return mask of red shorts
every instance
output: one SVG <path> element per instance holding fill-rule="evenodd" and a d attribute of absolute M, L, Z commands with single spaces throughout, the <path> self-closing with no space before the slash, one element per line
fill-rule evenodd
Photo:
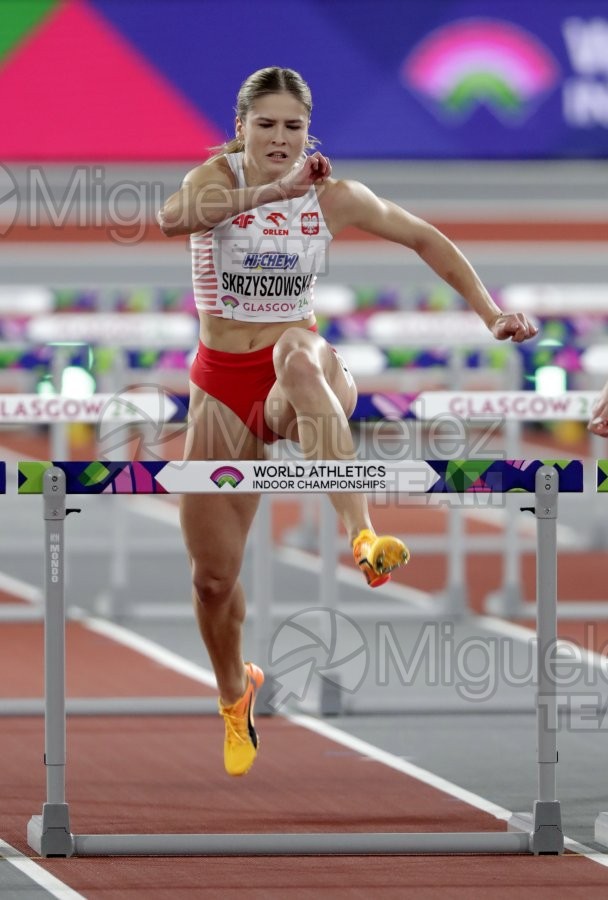
<path fill-rule="evenodd" d="M 264 420 L 264 405 L 270 391 L 276 380 L 276 375 L 273 363 L 274 344 L 255 351 L 243 353 L 229 353 L 208 348 L 199 341 L 198 350 L 190 371 L 190 380 L 208 394 L 221 402 L 233 411 L 256 437 L 267 443 L 272 443 L 283 438 L 271 430 Z M 308 330 L 318 333 L 318 327 L 315 323 Z"/>
<path fill-rule="evenodd" d="M 201 389 L 231 409 L 243 422 L 256 437 L 267 443 L 271 443 L 282 438 L 269 428 L 264 419 L 264 403 L 277 378 L 273 363 L 273 345 L 250 352 L 242 353 L 230 353 L 211 349 L 199 342 L 198 350 L 190 371 L 190 380 Z"/>

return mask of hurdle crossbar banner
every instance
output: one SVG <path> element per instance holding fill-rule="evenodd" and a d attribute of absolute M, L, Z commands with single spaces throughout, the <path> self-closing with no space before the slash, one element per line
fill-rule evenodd
<path fill-rule="evenodd" d="M 554 468 L 561 492 L 578 492 L 583 490 L 583 463 L 578 460 L 518 460 L 472 459 L 468 460 L 359 460 L 201 461 L 147 461 L 125 462 L 105 460 L 57 462 L 45 461 L 26 461 L 18 463 L 18 490 L 20 494 L 43 494 L 44 477 L 52 469 L 61 470 L 65 478 L 65 489 L 67 494 L 114 494 L 259 493 L 304 493 L 357 492 L 390 494 L 407 493 L 491 493 L 534 492 L 536 473 L 546 464 Z"/>
<path fill-rule="evenodd" d="M 46 424 L 102 424 L 105 431 L 113 426 L 122 424 L 145 425 L 163 423 L 182 422 L 186 419 L 188 405 L 187 398 L 161 391 L 126 391 L 115 393 L 94 394 L 86 397 L 73 397 L 60 394 L 0 394 L 0 424 L 19 424 L 28 426 Z"/>
<path fill-rule="evenodd" d="M 537 461 L 519 461 L 514 472 L 533 472 L 535 513 L 537 524 L 537 599 L 538 681 L 537 726 L 538 797 L 531 814 L 518 814 L 510 821 L 508 832 L 476 833 L 366 833 L 280 834 L 81 834 L 72 834 L 65 792 L 66 747 L 64 553 L 63 525 L 66 514 L 67 474 L 61 466 L 41 462 L 45 527 L 45 584 L 46 606 L 45 649 L 45 762 L 47 774 L 47 798 L 40 815 L 34 815 L 29 821 L 27 835 L 29 845 L 42 856 L 103 855 L 320 855 L 454 853 L 513 853 L 560 854 L 564 850 L 560 805 L 556 798 L 557 745 L 555 728 L 557 702 L 554 677 L 546 664 L 546 652 L 557 641 L 557 556 L 556 529 L 559 490 L 582 490 L 582 467 L 566 463 L 545 464 Z M 510 478 L 491 479 L 485 489 L 499 491 L 512 490 Z M 460 481 L 450 481 L 450 491 L 467 491 L 473 479 L 459 477 Z M 469 461 L 460 461 L 453 472 L 469 471 Z M 418 480 L 414 492 L 427 492 L 423 481 Z M 190 490 L 192 480 L 182 479 L 181 487 Z M 222 472 L 233 463 L 214 463 Z M 76 480 L 77 492 L 81 493 L 83 484 Z M 210 491 L 207 473 L 203 488 Z M 85 463 L 83 471 L 99 462 Z M 506 462 L 508 476 L 514 474 Z M 578 485 L 573 488 L 572 472 Z"/>
<path fill-rule="evenodd" d="M 429 422 L 442 417 L 451 417 L 470 422 L 500 419 L 523 422 L 566 421 L 588 421 L 599 392 L 570 391 L 554 395 L 544 395 L 534 391 L 428 391 L 407 393 L 389 392 L 362 393 L 358 397 L 351 421 L 385 420 L 389 421 L 410 420 Z M 20 394 L 0 394 L 0 424 L 102 424 L 105 428 L 126 423 L 137 425 L 174 424 L 186 421 L 190 397 L 162 389 L 152 390 L 150 384 L 139 390 L 125 390 L 110 394 L 94 394 L 88 397 L 71 397 L 62 395 Z"/>
<path fill-rule="evenodd" d="M 608 848 L 608 811 L 602 811 L 597 815 L 594 825 L 594 838 L 597 843 Z M 608 493 L 608 459 L 597 460 L 596 477 L 596 489 L 598 493 Z"/>
<path fill-rule="evenodd" d="M 591 415 L 591 409 L 600 392 L 570 391 L 554 395 L 546 395 L 533 391 L 428 391 L 411 393 L 379 392 L 359 395 L 353 416 L 354 420 L 379 419 L 396 420 L 411 419 L 429 421 L 442 417 L 452 417 L 467 421 L 498 419 L 526 422 L 559 421 L 588 421 Z"/>

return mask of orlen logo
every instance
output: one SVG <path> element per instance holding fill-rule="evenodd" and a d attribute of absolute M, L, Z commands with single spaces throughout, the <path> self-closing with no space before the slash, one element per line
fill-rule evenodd
<path fill-rule="evenodd" d="M 242 213 L 232 220 L 232 224 L 238 225 L 240 228 L 245 229 L 254 221 L 255 215 Z"/>
<path fill-rule="evenodd" d="M 210 479 L 221 489 L 225 484 L 229 484 L 234 489 L 241 483 L 244 477 L 242 473 L 236 468 L 232 466 L 220 466 L 210 474 Z"/>
<path fill-rule="evenodd" d="M 301 213 L 301 230 L 303 234 L 310 235 L 315 235 L 319 234 L 319 218 L 317 212 Z"/>
<path fill-rule="evenodd" d="M 273 228 L 265 227 L 262 232 L 266 235 L 288 235 L 290 231 L 286 228 L 281 228 L 281 223 L 286 221 L 287 217 L 283 214 L 279 212 L 273 212 L 266 216 L 266 220 L 271 222 L 277 227 Z"/>

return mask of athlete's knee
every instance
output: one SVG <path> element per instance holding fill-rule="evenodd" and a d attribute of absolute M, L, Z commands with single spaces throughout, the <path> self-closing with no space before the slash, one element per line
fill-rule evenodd
<path fill-rule="evenodd" d="M 238 580 L 238 571 L 236 567 L 210 564 L 208 560 L 204 564 L 193 560 L 192 567 L 192 581 L 197 602 L 207 607 L 220 605 L 229 601 L 231 597 Z"/>
<path fill-rule="evenodd" d="M 302 337 L 301 329 L 293 328 L 285 332 L 275 346 L 273 353 L 273 360 L 278 382 L 285 387 L 312 388 L 314 384 L 324 379 L 324 373 L 315 346 Z"/>

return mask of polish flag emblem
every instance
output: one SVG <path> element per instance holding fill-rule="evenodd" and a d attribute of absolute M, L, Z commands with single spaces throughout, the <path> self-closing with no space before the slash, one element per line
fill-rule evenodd
<path fill-rule="evenodd" d="M 315 235 L 319 234 L 319 218 L 317 212 L 301 213 L 301 230 L 304 235 Z"/>

